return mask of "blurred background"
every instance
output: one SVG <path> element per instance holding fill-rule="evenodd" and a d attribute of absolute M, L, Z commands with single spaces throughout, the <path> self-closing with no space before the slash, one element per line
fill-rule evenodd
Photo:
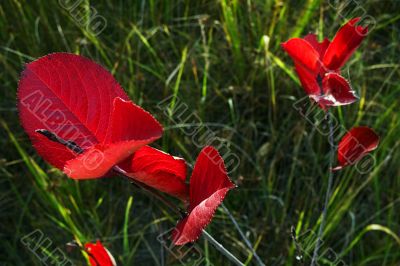
<path fill-rule="evenodd" d="M 381 144 L 374 154 L 374 167 L 363 172 L 357 166 L 348 168 L 334 175 L 334 187 L 321 249 L 320 265 L 400 265 L 400 181 L 399 177 L 400 93 L 400 1 L 378 0 L 355 1 L 211 0 L 171 1 L 69 0 L 1 0 L 0 5 L 0 235 L 0 265 L 56 265 L 87 264 L 80 250 L 68 248 L 66 244 L 73 240 L 85 242 L 100 239 L 115 257 L 119 265 L 218 265 L 230 263 L 202 237 L 194 246 L 185 248 L 185 252 L 170 249 L 164 239 L 177 220 L 165 206 L 118 178 L 76 182 L 44 162 L 36 153 L 19 123 L 16 105 L 16 93 L 19 76 L 25 64 L 49 53 L 64 51 L 83 55 L 101 64 L 110 71 L 134 101 L 155 115 L 165 128 L 165 134 L 154 146 L 186 159 L 192 165 L 203 145 L 211 144 L 219 148 L 227 161 L 231 177 L 239 186 L 228 194 L 225 204 L 266 265 L 309 265 L 327 185 L 330 145 L 321 123 L 321 113 L 304 117 L 295 106 L 305 95 L 295 74 L 291 60 L 281 49 L 280 44 L 290 38 L 303 36 L 310 32 L 332 39 L 337 30 L 349 19 L 360 15 L 372 22 L 369 35 L 341 71 L 361 98 L 351 106 L 331 109 L 344 130 L 362 124 L 374 128 L 381 137 Z M 255 266 L 254 257 L 233 225 L 226 210 L 219 208 L 207 231 L 243 262 Z M 42 244 L 36 251 L 23 240 L 33 236 Z M 166 111 L 171 104 L 186 107 L 182 115 Z"/>

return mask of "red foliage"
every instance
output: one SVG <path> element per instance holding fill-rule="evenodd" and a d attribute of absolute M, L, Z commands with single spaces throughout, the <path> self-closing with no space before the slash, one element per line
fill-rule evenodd
<path fill-rule="evenodd" d="M 178 223 L 173 233 L 172 237 L 174 244 L 181 245 L 194 241 L 200 236 L 202 231 L 210 222 L 216 209 L 222 202 L 225 196 L 229 190 L 235 187 L 235 184 L 231 182 L 227 174 L 223 160 L 215 148 L 208 146 L 203 149 L 197 159 L 190 181 L 190 204 L 188 210 L 188 215 Z"/>
<path fill-rule="evenodd" d="M 293 38 L 282 44 L 285 51 L 290 55 L 294 62 L 296 71 L 299 77 L 301 83 L 307 94 L 324 109 L 330 106 L 337 106 L 350 104 L 358 99 L 348 83 L 340 74 L 340 69 L 359 46 L 366 35 L 368 31 L 367 27 L 363 27 L 357 24 L 361 18 L 354 18 L 344 25 L 337 33 L 332 42 L 325 38 L 322 42 L 318 42 L 315 34 L 310 34 L 303 38 Z"/>
<path fill-rule="evenodd" d="M 22 74 L 18 90 L 18 107 L 22 125 L 29 136 L 34 146 L 42 157 L 51 164 L 60 169 L 66 167 L 66 173 L 75 178 L 95 178 L 103 176 L 116 164 L 127 158 L 136 150 L 160 137 L 162 133 L 162 127 L 150 114 L 132 103 L 122 89 L 109 72 L 99 65 L 81 56 L 65 53 L 55 53 L 43 57 L 28 64 Z M 45 129 L 52 132 L 62 139 L 72 141 L 86 151 L 79 156 L 61 144 L 52 141 L 34 131 L 38 129 Z"/>
<path fill-rule="evenodd" d="M 174 196 L 184 201 L 187 201 L 189 197 L 189 191 L 188 186 L 185 182 L 186 178 L 186 162 L 181 158 L 174 157 L 159 150 L 146 146 L 137 151 L 128 159 L 119 165 L 122 169 L 126 171 L 128 176 L 147 185 Z"/>
<path fill-rule="evenodd" d="M 148 112 L 131 102 L 110 73 L 97 64 L 83 57 L 66 53 L 55 53 L 41 58 L 31 63 L 27 64 L 19 84 L 18 93 L 18 106 L 22 124 L 38 152 L 46 161 L 65 172 L 70 177 L 76 179 L 89 179 L 107 176 L 112 168 L 117 165 L 130 177 L 144 184 L 189 202 L 188 216 L 176 225 L 180 233 L 174 235 L 174 242 L 179 245 L 192 241 L 198 238 L 202 230 L 211 220 L 217 207 L 223 200 L 227 192 L 235 186 L 228 178 L 223 160 L 217 151 L 211 147 L 207 147 L 202 150 L 195 165 L 190 182 L 190 191 L 186 182 L 186 164 L 184 160 L 170 155 L 146 145 L 161 137 L 163 128 Z M 95 245 L 90 243 L 84 245 L 91 256 L 91 265 L 113 265 L 112 257 L 98 241 Z M 71 150 L 71 145 L 78 149 Z"/>
<path fill-rule="evenodd" d="M 357 162 L 363 157 L 370 152 L 376 149 L 379 143 L 379 136 L 371 129 L 367 127 L 355 127 L 350 130 L 341 140 L 339 143 L 337 157 L 339 165 L 332 170 L 337 170 L 341 169 L 346 166 L 355 164 Z"/>
<path fill-rule="evenodd" d="M 95 244 L 91 243 L 86 243 L 85 246 L 85 251 L 88 253 L 89 257 L 89 261 L 91 266 L 116 266 L 116 263 L 114 258 L 110 252 L 104 247 L 100 241 L 97 241 Z"/>

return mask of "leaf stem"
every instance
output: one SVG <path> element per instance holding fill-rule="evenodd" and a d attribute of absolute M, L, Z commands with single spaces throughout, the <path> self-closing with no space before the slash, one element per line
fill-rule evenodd
<path fill-rule="evenodd" d="M 207 231 L 203 230 L 202 232 L 205 239 L 206 239 L 218 250 L 223 254 L 232 262 L 236 265 L 240 266 L 244 266 L 245 265 L 241 262 L 231 253 L 221 244 L 210 235 Z"/>
<path fill-rule="evenodd" d="M 248 238 L 246 237 L 244 233 L 241 229 L 239 225 L 236 220 L 230 212 L 228 208 L 222 203 L 221 205 L 224 210 L 228 215 L 230 219 L 234 225 L 236 229 L 239 233 L 241 237 L 247 246 L 250 250 L 252 254 L 256 260 L 259 266 L 265 266 L 261 259 L 256 252 Z"/>
<path fill-rule="evenodd" d="M 331 115 L 330 111 L 328 109 L 326 116 L 327 122 L 328 120 L 329 132 L 329 142 L 330 148 L 329 165 L 329 169 L 328 186 L 326 191 L 325 200 L 322 212 L 321 221 L 317 237 L 317 240 L 315 248 L 313 254 L 311 265 L 312 266 L 316 265 L 318 260 L 318 255 L 319 249 L 321 245 L 322 240 L 322 236 L 324 232 L 326 222 L 327 214 L 328 207 L 331 195 L 331 192 L 333 184 L 333 177 L 334 177 L 332 169 L 333 165 L 334 157 L 334 151 L 335 151 L 333 143 L 333 127 Z"/>

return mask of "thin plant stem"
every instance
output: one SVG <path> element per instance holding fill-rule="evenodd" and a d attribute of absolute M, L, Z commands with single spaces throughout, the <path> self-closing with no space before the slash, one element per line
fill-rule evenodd
<path fill-rule="evenodd" d="M 250 250 L 252 254 L 256 260 L 259 266 L 265 266 L 261 259 L 257 254 L 251 243 L 244 233 L 241 229 L 239 225 L 236 220 L 230 212 L 228 208 L 222 203 L 221 205 L 224 210 L 228 215 L 230 219 L 234 225 L 236 229 L 239 233 L 242 239 Z"/>
<path fill-rule="evenodd" d="M 325 200 L 322 212 L 321 221 L 317 237 L 316 245 L 313 254 L 311 265 L 312 266 L 316 265 L 318 258 L 318 254 L 320 246 L 322 241 L 322 237 L 325 227 L 328 208 L 329 203 L 331 195 L 331 192 L 333 184 L 333 179 L 334 177 L 332 169 L 333 165 L 334 157 L 334 151 L 335 151 L 333 143 L 333 126 L 331 116 L 331 114 L 328 109 L 326 116 L 329 128 L 329 142 L 330 148 L 329 165 L 329 169 L 328 186 L 326 191 Z"/>
<path fill-rule="evenodd" d="M 204 238 L 208 241 L 218 250 L 223 254 L 232 262 L 236 265 L 240 266 L 244 266 L 244 264 L 237 259 L 233 254 L 228 251 L 225 247 L 212 237 L 209 233 L 204 230 L 202 231 Z"/>
<path fill-rule="evenodd" d="M 153 196 L 159 200 L 169 208 L 169 209 L 182 218 L 187 214 L 177 206 L 173 204 L 170 200 L 166 198 L 156 190 L 150 187 L 145 184 L 135 180 L 127 175 L 126 171 L 118 166 L 114 166 L 112 169 L 114 173 L 122 177 Z M 59 143 L 63 145 L 72 151 L 78 154 L 81 154 L 85 151 L 80 147 L 73 141 L 65 140 L 61 138 L 54 133 L 50 131 L 43 129 L 37 129 L 36 132 L 45 136 L 50 140 Z M 218 250 L 224 255 L 232 262 L 236 265 L 243 266 L 244 264 L 240 262 L 237 258 L 207 232 L 203 228 L 202 232 L 204 237 Z"/>

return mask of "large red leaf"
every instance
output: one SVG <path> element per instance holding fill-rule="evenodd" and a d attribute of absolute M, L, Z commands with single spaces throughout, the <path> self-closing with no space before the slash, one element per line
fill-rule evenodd
<path fill-rule="evenodd" d="M 89 262 L 91 266 L 116 266 L 116 263 L 114 258 L 110 252 L 104 247 L 100 241 L 97 241 L 95 244 L 91 243 L 86 243 L 85 245 L 85 249 L 89 256 Z"/>
<path fill-rule="evenodd" d="M 371 129 L 367 127 L 355 127 L 350 130 L 341 140 L 338 147 L 338 153 L 337 157 L 339 165 L 332 170 L 338 170 L 348 165 L 353 165 L 368 153 L 376 149 L 379 143 L 379 136 Z"/>
<path fill-rule="evenodd" d="M 368 32 L 368 28 L 357 25 L 360 19 L 359 17 L 351 20 L 347 23 L 338 31 L 325 53 L 323 60 L 324 65 L 329 69 L 335 71 L 341 68 L 358 47 Z"/>
<path fill-rule="evenodd" d="M 83 57 L 66 53 L 56 53 L 45 56 L 26 65 L 21 77 L 18 90 L 18 107 L 22 125 L 32 141 L 39 154 L 47 161 L 58 168 L 62 169 L 66 161 L 76 157 L 71 151 L 61 145 L 51 141 L 36 133 L 35 129 L 46 129 L 67 140 L 72 140 L 80 146 L 85 149 L 98 142 L 104 141 L 109 131 L 111 114 L 113 105 L 113 98 L 118 97 L 128 100 L 127 96 L 109 72 L 97 64 Z"/>
<path fill-rule="evenodd" d="M 174 157 L 166 153 L 148 146 L 145 146 L 138 150 L 129 158 L 119 165 L 122 169 L 126 171 L 128 176 L 160 191 L 167 193 L 184 201 L 188 201 L 189 195 L 188 186 L 185 182 L 186 178 L 186 163 L 183 159 Z"/>
<path fill-rule="evenodd" d="M 223 160 L 217 151 L 212 147 L 208 146 L 203 149 L 197 159 L 190 181 L 190 203 L 188 211 L 188 216 L 178 223 L 172 237 L 174 244 L 178 245 L 182 245 L 186 243 L 195 241 L 200 235 L 202 231 L 210 222 L 216 209 L 220 205 L 228 191 L 236 186 L 231 182 L 227 174 Z"/>
<path fill-rule="evenodd" d="M 139 141 L 141 145 L 130 143 L 129 153 L 161 135 L 162 129 L 156 120 L 149 114 L 131 103 L 126 102 L 130 100 L 109 72 L 99 65 L 81 56 L 65 53 L 56 53 L 48 55 L 26 65 L 19 83 L 18 94 L 18 108 L 22 124 L 38 152 L 44 159 L 59 169 L 63 169 L 67 161 L 74 159 L 77 155 L 62 145 L 52 141 L 34 131 L 38 129 L 45 129 L 52 132 L 62 139 L 72 141 L 85 150 L 92 149 L 95 144 L 101 143 L 104 150 L 109 149 L 111 143 L 117 141 Z M 125 117 L 126 121 L 140 127 L 136 128 L 124 125 L 124 121 L 113 119 L 112 113 L 124 113 L 125 111 L 137 115 L 138 120 L 133 117 Z M 112 134 L 113 128 L 116 132 L 114 137 Z M 120 153 L 126 153 L 122 148 Z M 122 135 L 121 130 L 126 130 Z"/>

